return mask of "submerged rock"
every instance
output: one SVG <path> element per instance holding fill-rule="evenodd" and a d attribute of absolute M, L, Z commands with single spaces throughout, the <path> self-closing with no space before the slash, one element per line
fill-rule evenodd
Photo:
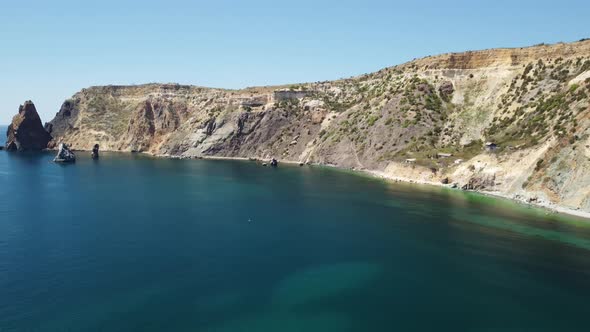
<path fill-rule="evenodd" d="M 95 144 L 92 150 L 92 155 L 91 153 L 92 159 L 96 159 L 95 160 L 99 158 L 99 144 Z"/>
<path fill-rule="evenodd" d="M 19 113 L 13 117 L 12 123 L 8 126 L 7 133 L 6 150 L 13 151 L 37 151 L 45 149 L 52 138 L 43 126 L 34 104 L 30 101 L 27 101 L 19 107 Z"/>
<path fill-rule="evenodd" d="M 75 162 L 76 160 L 75 154 L 73 153 L 65 143 L 61 143 L 59 147 L 58 155 L 54 158 L 54 162 L 71 163 Z"/>

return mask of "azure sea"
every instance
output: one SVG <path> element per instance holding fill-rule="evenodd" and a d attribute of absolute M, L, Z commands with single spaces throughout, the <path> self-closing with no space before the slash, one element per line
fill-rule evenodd
<path fill-rule="evenodd" d="M 86 152 L 78 152 L 77 164 L 61 165 L 52 163 L 53 153 L 1 153 L 0 162 L 0 332 L 9 331 L 347 331 L 588 331 L 590 288 L 590 228 L 586 222 L 509 202 L 445 189 L 390 183 L 327 168 L 280 165 L 276 168 L 263 167 L 252 162 L 158 159 L 136 154 L 103 153 L 97 162 Z"/>

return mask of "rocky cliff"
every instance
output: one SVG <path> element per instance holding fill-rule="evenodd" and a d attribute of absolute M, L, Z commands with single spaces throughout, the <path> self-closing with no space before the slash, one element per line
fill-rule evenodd
<path fill-rule="evenodd" d="M 392 178 L 438 183 L 442 182 L 534 201 L 558 204 L 572 209 L 590 210 L 590 40 L 567 44 L 545 45 L 516 49 L 498 49 L 427 57 L 370 74 L 348 79 L 274 87 L 259 87 L 240 90 L 226 90 L 168 84 L 150 84 L 138 86 L 107 86 L 84 89 L 65 102 L 56 117 L 46 126 L 55 139 L 49 144 L 68 143 L 75 149 L 91 150 L 96 142 L 105 150 L 137 151 L 166 156 L 191 157 L 207 156 L 271 158 L 331 165 L 366 170 Z"/>
<path fill-rule="evenodd" d="M 18 114 L 14 116 L 12 121 L 7 130 L 7 134 L 6 149 L 10 151 L 28 151 L 41 150 L 47 148 L 48 143 L 52 138 L 43 126 L 34 104 L 30 101 L 26 101 L 21 107 L 20 105 Z"/>

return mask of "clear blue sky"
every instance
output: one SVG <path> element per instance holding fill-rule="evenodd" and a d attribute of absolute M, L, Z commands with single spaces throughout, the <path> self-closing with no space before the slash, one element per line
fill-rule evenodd
<path fill-rule="evenodd" d="M 458 1 L 384 1 L 368 0 L 310 1 L 306 0 L 274 1 L 253 0 L 245 1 L 128 1 L 124 0 L 76 1 L 54 1 L 0 0 L 0 123 L 7 124 L 22 102 L 30 98 L 35 102 L 43 120 L 49 121 L 65 99 L 82 88 L 93 85 L 168 82 L 230 88 L 334 79 L 370 72 L 419 57 L 446 52 L 488 48 L 525 46 L 543 42 L 573 41 L 590 36 L 588 21 L 590 0 Z"/>

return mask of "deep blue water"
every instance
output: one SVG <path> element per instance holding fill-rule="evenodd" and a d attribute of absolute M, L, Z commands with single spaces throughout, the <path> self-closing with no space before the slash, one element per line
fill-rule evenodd
<path fill-rule="evenodd" d="M 3 146 L 5 145 L 6 139 L 7 127 L 9 126 L 4 125 L 0 125 L 0 145 Z"/>
<path fill-rule="evenodd" d="M 330 169 L 286 166 L 273 169 L 239 161 L 165 160 L 127 154 L 104 154 L 97 163 L 81 152 L 75 165 L 52 164 L 52 154 L 15 154 L 0 151 L 0 331 L 452 331 L 587 331 L 590 311 L 590 228 L 580 221 L 475 195 L 434 188 L 386 183 Z"/>

